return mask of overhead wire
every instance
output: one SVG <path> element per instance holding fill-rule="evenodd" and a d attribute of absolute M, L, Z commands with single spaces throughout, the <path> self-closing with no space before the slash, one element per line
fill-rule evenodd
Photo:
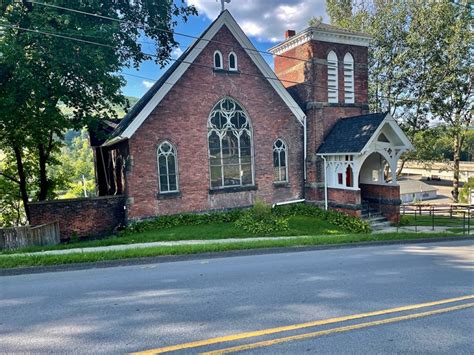
<path fill-rule="evenodd" d="M 60 10 L 68 11 L 80 14 L 122 23 L 126 23 L 131 25 L 137 28 L 145 30 L 151 28 L 149 26 L 126 20 L 98 14 L 91 13 L 89 12 L 52 4 L 48 4 L 32 0 L 26 0 L 29 2 L 35 4 Z M 204 39 L 198 36 L 188 34 L 180 32 L 159 28 L 152 28 L 154 30 L 192 39 L 197 40 L 202 40 L 208 42 L 219 44 L 227 46 L 232 46 L 231 44 L 221 41 L 213 39 Z M 297 57 L 280 54 L 275 54 L 268 51 L 259 50 L 255 48 L 243 47 L 243 49 L 256 52 L 267 55 L 289 59 L 296 60 L 308 63 L 314 63 L 314 61 L 310 59 L 299 58 Z M 361 65 L 366 65 L 366 63 L 360 63 L 354 62 L 354 64 Z M 322 65 L 329 65 L 326 63 L 316 63 Z"/>
<path fill-rule="evenodd" d="M 36 29 L 23 28 L 23 27 L 4 24 L 0 24 L 0 27 L 4 26 L 5 27 L 44 35 L 78 42 L 93 45 L 101 46 L 107 48 L 116 50 L 117 47 L 109 44 L 101 43 L 56 33 L 48 32 Z M 292 84 L 318 88 L 327 89 L 325 86 L 313 84 L 305 82 L 301 82 L 278 78 L 279 77 L 269 77 L 264 75 L 248 73 L 239 71 L 239 75 L 264 78 L 268 80 L 279 81 L 283 86 L 283 82 Z M 187 64 L 210 69 L 216 69 L 212 66 L 193 62 L 178 58 L 168 58 L 168 60 Z M 421 103 L 421 102 L 409 99 L 396 99 L 385 96 L 379 96 L 379 98 L 383 98 L 398 102 L 414 102 Z M 331 90 L 341 92 L 351 94 L 355 94 L 355 92 L 338 88 Z M 143 52 L 142 53 L 151 57 L 158 57 L 156 54 Z"/>

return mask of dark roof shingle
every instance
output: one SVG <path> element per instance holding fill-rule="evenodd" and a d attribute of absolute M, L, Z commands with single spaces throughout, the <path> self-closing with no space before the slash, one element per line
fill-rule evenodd
<path fill-rule="evenodd" d="M 388 113 L 375 113 L 364 115 L 344 118 L 338 121 L 326 137 L 323 143 L 318 150 L 318 154 L 351 153 L 359 153 L 364 147 L 385 118 Z"/>

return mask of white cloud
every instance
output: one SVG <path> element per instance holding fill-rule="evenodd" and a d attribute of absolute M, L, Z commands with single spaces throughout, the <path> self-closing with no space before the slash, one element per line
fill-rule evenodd
<path fill-rule="evenodd" d="M 154 84 L 154 82 L 146 80 L 143 80 L 142 83 L 146 88 L 151 88 Z"/>
<path fill-rule="evenodd" d="M 276 42 L 282 40 L 287 29 L 292 29 L 298 32 L 306 28 L 310 18 L 321 16 L 327 21 L 327 17 L 325 11 L 325 0 L 232 0 L 230 4 L 226 4 L 226 7 L 236 19 L 246 34 L 255 38 L 260 41 L 267 41 Z M 204 15 L 213 21 L 219 15 L 220 9 L 220 1 L 210 0 L 187 0 L 188 3 L 196 6 L 200 15 Z"/>
<path fill-rule="evenodd" d="M 177 47 L 173 49 L 171 53 L 171 57 L 175 59 L 179 58 L 183 52 L 183 50 L 179 47 Z"/>

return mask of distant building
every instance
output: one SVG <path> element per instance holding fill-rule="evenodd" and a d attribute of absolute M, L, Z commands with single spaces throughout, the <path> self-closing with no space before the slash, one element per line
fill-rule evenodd
<path fill-rule="evenodd" d="M 403 203 L 411 203 L 417 201 L 421 201 L 433 199 L 437 198 L 437 188 L 433 186 L 427 184 L 421 181 L 415 180 L 402 180 L 398 182 L 400 186 L 400 197 Z"/>

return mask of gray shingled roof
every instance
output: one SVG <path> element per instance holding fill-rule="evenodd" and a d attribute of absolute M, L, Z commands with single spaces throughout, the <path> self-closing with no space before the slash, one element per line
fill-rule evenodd
<path fill-rule="evenodd" d="M 360 153 L 385 118 L 388 113 L 373 113 L 375 114 L 370 114 L 345 118 L 338 121 L 326 137 L 323 143 L 318 150 L 318 154 L 351 153 Z"/>

